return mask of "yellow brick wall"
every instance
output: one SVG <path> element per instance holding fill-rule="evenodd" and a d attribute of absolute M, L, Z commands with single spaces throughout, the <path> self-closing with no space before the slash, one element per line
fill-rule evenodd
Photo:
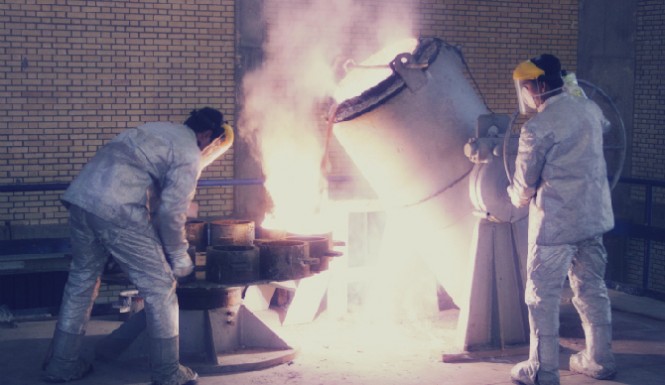
<path fill-rule="evenodd" d="M 49 1 L 3 1 L 0 5 L 0 144 L 0 185 L 68 183 L 99 147 L 122 130 L 146 122 L 160 120 L 183 122 L 191 109 L 208 105 L 219 108 L 232 125 L 235 119 L 235 4 L 233 0 L 88 1 L 53 0 Z M 0 219 L 16 225 L 66 224 L 66 213 L 57 200 L 61 191 L 2 193 L 0 197 Z M 229 215 L 233 191 L 227 188 L 207 188 L 199 191 L 199 197 L 207 206 L 203 208 L 212 215 Z M 203 178 L 230 178 L 233 173 L 232 150 L 222 159 L 205 171 Z M 209 205 L 210 201 L 227 203 Z"/>
<path fill-rule="evenodd" d="M 579 0 L 531 0 L 527 1 L 493 0 L 442 1 L 432 0 L 424 0 L 419 2 L 419 33 L 424 36 L 437 36 L 451 44 L 460 46 L 473 75 L 492 110 L 498 113 L 512 113 L 516 107 L 515 94 L 511 76 L 514 68 L 519 62 L 544 53 L 554 54 L 561 60 L 563 68 L 574 72 L 576 68 Z"/>

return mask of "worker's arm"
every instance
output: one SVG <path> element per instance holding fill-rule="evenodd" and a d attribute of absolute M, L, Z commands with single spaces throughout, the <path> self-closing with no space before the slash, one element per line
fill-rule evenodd
<path fill-rule="evenodd" d="M 514 206 L 519 207 L 526 206 L 535 195 L 541 179 L 541 173 L 545 163 L 546 155 L 553 142 L 553 137 L 549 135 L 543 138 L 535 134 L 526 124 L 522 129 L 520 136 L 518 152 L 515 164 L 515 172 L 513 178 L 512 183 L 508 188 L 508 193 Z"/>
<path fill-rule="evenodd" d="M 194 197 L 198 178 L 200 174 L 199 169 L 199 160 L 198 156 L 185 162 L 176 161 L 168 171 L 163 182 L 159 206 L 156 212 L 155 222 L 158 229 L 163 248 L 176 276 L 185 276 L 192 272 L 193 265 L 187 251 L 189 246 L 186 236 L 185 224 L 187 217 L 187 210 Z"/>

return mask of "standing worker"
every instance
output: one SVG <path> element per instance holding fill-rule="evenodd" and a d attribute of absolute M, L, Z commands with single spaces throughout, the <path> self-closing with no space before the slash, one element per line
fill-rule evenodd
<path fill-rule="evenodd" d="M 521 129 L 514 178 L 507 191 L 515 207 L 529 206 L 528 254 L 525 299 L 529 312 L 530 334 L 530 350 L 529 359 L 514 366 L 511 371 L 512 382 L 524 385 L 559 385 L 559 309 L 562 290 L 567 274 L 574 295 L 573 303 L 581 318 L 585 335 L 586 349 L 570 357 L 570 370 L 598 379 L 610 379 L 616 374 L 614 357 L 611 351 L 611 309 L 604 278 L 607 256 L 601 236 L 614 227 L 614 222 L 609 185 L 603 151 L 603 132 L 610 126 L 598 106 L 579 93 L 579 88 L 569 93 L 564 85 L 560 62 L 554 55 L 545 54 L 519 64 L 513 74 L 519 100 L 520 112 L 525 115 L 529 109 L 539 112 L 526 122 Z"/>
<path fill-rule="evenodd" d="M 107 258 L 110 253 L 144 298 L 150 344 L 151 379 L 153 385 L 179 385 L 195 383 L 199 375 L 179 363 L 179 315 L 175 278 L 187 276 L 193 271 L 193 263 L 187 252 L 188 246 L 185 233 L 186 212 L 195 194 L 198 179 L 203 168 L 229 148 L 233 141 L 233 132 L 230 126 L 223 124 L 223 114 L 215 109 L 207 107 L 191 112 L 184 124 L 157 122 L 124 131 L 99 150 L 71 184 L 62 197 L 63 203 L 69 208 L 72 251 L 72 261 L 50 350 L 45 361 L 44 382 L 65 382 L 83 378 L 92 370 L 91 364 L 80 358 L 82 342 Z"/>

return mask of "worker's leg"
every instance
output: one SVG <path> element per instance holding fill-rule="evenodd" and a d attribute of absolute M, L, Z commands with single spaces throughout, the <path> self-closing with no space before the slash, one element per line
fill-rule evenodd
<path fill-rule="evenodd" d="M 574 246 L 566 245 L 550 246 L 531 245 L 529 248 L 529 255 L 527 265 L 527 281 L 525 293 L 525 301 L 529 311 L 530 335 L 530 349 L 529 360 L 518 364 L 511 370 L 511 377 L 514 382 L 527 385 L 559 385 L 559 310 L 562 288 L 570 262 L 575 251 Z"/>
<path fill-rule="evenodd" d="M 578 243 L 578 253 L 574 259 L 569 274 L 570 283 L 574 294 L 573 303 L 581 317 L 583 329 L 585 333 L 586 349 L 570 357 L 570 370 L 598 379 L 605 379 L 612 378 L 616 373 L 615 359 L 611 351 L 612 332 L 611 327 L 611 307 L 604 279 L 607 255 L 602 242 L 602 237 L 598 236 Z"/>
<path fill-rule="evenodd" d="M 48 382 L 59 382 L 79 379 L 86 375 L 91 370 L 91 366 L 79 357 L 83 338 L 94 300 L 97 296 L 99 285 L 99 279 L 108 255 L 104 248 L 97 238 L 90 220 L 90 214 L 73 205 L 70 209 L 70 222 L 72 257 L 68 279 L 65 287 L 58 320 L 49 352 L 45 361 L 45 371 L 44 380 Z"/>
<path fill-rule="evenodd" d="M 137 288 L 144 301 L 147 329 L 150 338 L 151 368 L 152 379 L 154 384 L 171 384 L 180 385 L 196 380 L 198 374 L 179 364 L 178 336 L 179 332 L 179 313 L 176 292 L 176 280 L 166 259 L 159 239 L 153 227 L 147 225 L 130 229 L 124 229 L 117 227 L 108 229 L 107 240 L 107 246 L 120 266 L 128 275 L 131 281 Z"/>

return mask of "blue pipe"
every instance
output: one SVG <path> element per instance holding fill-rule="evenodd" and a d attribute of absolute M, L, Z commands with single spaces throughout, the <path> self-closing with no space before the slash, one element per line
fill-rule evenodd
<path fill-rule="evenodd" d="M 227 186 L 250 185 L 259 185 L 264 183 L 264 179 L 223 179 L 219 180 L 199 180 L 197 187 L 214 187 Z"/>
<path fill-rule="evenodd" d="M 70 183 L 60 182 L 58 183 L 28 184 L 22 184 L 0 185 L 0 192 L 23 192 L 46 191 L 51 191 L 66 190 Z M 264 179 L 210 179 L 206 180 L 198 180 L 198 187 L 214 187 L 229 186 L 252 185 L 260 185 L 264 183 Z M 353 178 L 346 176 L 329 176 L 327 181 L 334 182 L 350 181 Z"/>
<path fill-rule="evenodd" d="M 44 184 L 20 184 L 4 185 L 0 185 L 0 192 L 20 192 L 41 191 L 45 191 L 64 190 L 68 187 L 69 183 L 46 183 Z"/>
<path fill-rule="evenodd" d="M 66 190 L 70 184 L 62 182 L 60 183 L 28 184 L 0 185 L 0 192 L 20 192 L 43 191 L 51 191 Z M 236 186 L 237 185 L 247 185 L 264 184 L 264 179 L 225 179 L 221 180 L 198 180 L 198 187 Z"/>

